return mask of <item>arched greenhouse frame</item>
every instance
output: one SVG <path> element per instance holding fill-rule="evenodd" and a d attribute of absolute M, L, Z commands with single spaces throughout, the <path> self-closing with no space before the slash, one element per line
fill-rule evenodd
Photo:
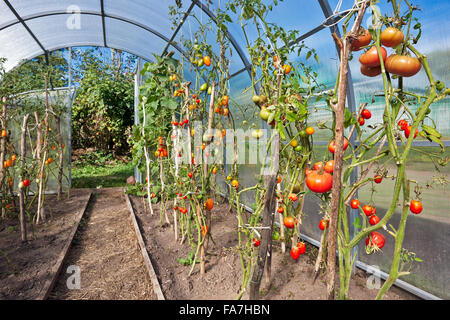
<path fill-rule="evenodd" d="M 64 50 L 66 86 L 54 88 L 52 80 L 45 77 L 45 88 L 9 94 L 9 85 L 0 91 L 3 100 L 1 159 L 2 234 L 0 264 L 5 291 L 0 290 L 0 299 L 64 299 L 61 269 L 70 259 L 75 233 L 83 228 L 79 223 L 90 214 L 89 204 L 95 201 L 95 189 L 73 189 L 71 166 L 73 132 L 71 128 L 72 107 L 82 82 L 72 71 L 72 49 L 88 47 L 107 47 L 137 56 L 133 76 L 134 104 L 129 106 L 135 123 L 128 135 L 134 172 L 120 190 L 121 200 L 131 218 L 131 229 L 152 299 L 286 299 L 288 287 L 296 299 L 360 299 L 359 290 L 364 298 L 447 300 L 450 296 L 448 245 L 450 220 L 448 178 L 450 105 L 448 84 L 450 80 L 448 22 L 445 14 L 450 8 L 446 1 L 382 1 L 358 0 L 212 1 L 206 0 L 148 1 L 103 0 L 57 1 L 0 0 L 0 34 L 1 82 L 29 61 L 41 56 L 48 68 L 54 51 Z M 13 281 L 5 275 L 27 264 L 13 260 L 26 243 L 47 244 L 39 238 L 39 227 L 50 224 L 65 206 L 75 221 L 61 238 L 61 248 L 48 247 L 52 252 L 49 279 L 38 293 L 20 295 Z M 239 280 L 228 281 L 233 294 L 198 289 L 201 280 L 225 271 L 213 269 L 234 257 L 231 274 Z M 277 280 L 278 274 L 284 267 L 288 273 L 309 272 L 307 279 L 322 278 L 322 291 L 311 297 L 301 295 L 303 279 L 295 279 L 299 287 L 289 285 L 290 279 Z M 172 290 L 167 283 L 169 276 L 162 271 L 170 261 L 180 266 L 189 289 L 176 276 Z M 395 69 L 393 58 L 400 56 L 419 67 L 408 74 Z M 318 175 L 316 182 L 329 176 L 327 190 L 314 191 L 308 180 L 309 174 Z M 390 28 L 403 34 L 401 40 L 388 46 L 382 31 Z M 374 63 L 365 65 L 364 56 L 370 47 Z M 356 48 L 364 32 L 370 31 L 370 40 Z M 17 240 L 17 249 L 2 247 L 7 241 Z M 418 200 L 421 208 L 416 215 L 411 201 Z M 330 150 L 331 141 L 343 151 Z M 382 244 L 374 244 L 376 235 L 383 238 Z M 258 153 L 263 153 L 255 163 L 250 159 Z M 160 246 L 180 248 L 165 252 Z M 315 293 L 319 282 L 311 281 Z M 285 222 L 291 216 L 292 227 Z M 226 234 L 228 242 L 219 241 Z"/>

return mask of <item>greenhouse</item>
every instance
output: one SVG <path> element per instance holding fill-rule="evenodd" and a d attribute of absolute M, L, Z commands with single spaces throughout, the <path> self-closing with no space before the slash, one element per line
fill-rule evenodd
<path fill-rule="evenodd" d="M 1 212 L 0 225 L 0 300 L 416 300 L 446 300 L 450 298 L 448 241 L 450 234 L 449 150 L 450 142 L 450 73 L 449 2 L 417 0 L 227 0 L 145 0 L 54 1 L 0 0 L 0 88 L 1 108 L 0 173 Z M 174 314 L 190 314 L 182 307 L 171 310 Z"/>

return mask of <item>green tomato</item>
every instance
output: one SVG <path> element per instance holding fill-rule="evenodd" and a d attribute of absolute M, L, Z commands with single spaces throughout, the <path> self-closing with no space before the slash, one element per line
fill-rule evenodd
<path fill-rule="evenodd" d="M 202 67 L 204 63 L 202 58 L 200 58 L 197 63 L 198 67 Z"/>
<path fill-rule="evenodd" d="M 208 87 L 208 88 L 207 92 L 210 96 L 212 92 L 212 87 Z"/>
<path fill-rule="evenodd" d="M 271 112 L 269 112 L 266 108 L 262 108 L 260 112 L 260 116 L 262 120 L 267 121 L 269 118 L 271 114 Z"/>
<path fill-rule="evenodd" d="M 308 135 L 305 130 L 301 130 L 299 133 L 300 137 L 304 138 L 308 136 Z"/>
<path fill-rule="evenodd" d="M 280 234 L 276 231 L 274 231 L 272 237 L 273 240 L 278 240 L 280 238 Z"/>
<path fill-rule="evenodd" d="M 258 95 L 254 95 L 253 97 L 252 95 L 252 100 L 255 104 L 259 104 L 261 101 L 260 97 Z"/>
<path fill-rule="evenodd" d="M 301 152 L 302 150 L 302 146 L 300 145 L 297 146 L 293 149 L 297 152 Z"/>
<path fill-rule="evenodd" d="M 200 87 L 200 91 L 204 91 L 207 90 L 208 86 L 207 83 L 205 83 Z"/>

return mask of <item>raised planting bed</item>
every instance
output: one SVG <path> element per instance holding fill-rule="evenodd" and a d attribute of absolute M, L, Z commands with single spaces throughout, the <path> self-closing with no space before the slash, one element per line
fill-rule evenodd
<path fill-rule="evenodd" d="M 237 240 L 237 221 L 235 212 L 229 210 L 228 202 L 218 200 L 212 211 L 212 238 L 207 253 L 206 273 L 202 278 L 198 264 L 189 277 L 190 266 L 181 264 L 179 258 L 187 259 L 191 248 L 186 240 L 182 245 L 179 239 L 176 243 L 172 226 L 166 225 L 160 226 L 160 212 L 158 204 L 154 205 L 154 215 L 150 215 L 148 208 L 143 207 L 148 204 L 140 197 L 130 196 L 131 202 L 135 212 L 146 246 L 165 298 L 169 300 L 198 300 L 221 299 L 228 300 L 235 299 L 240 291 L 241 281 L 242 276 L 239 255 L 236 250 Z M 296 262 L 290 257 L 289 250 L 285 253 L 281 253 L 281 247 L 279 241 L 274 241 L 272 267 L 272 280 L 270 284 L 266 285 L 264 277 L 261 286 L 261 299 L 273 300 L 288 299 L 301 300 L 326 299 L 326 291 L 325 274 L 321 273 L 313 284 L 312 279 L 315 260 L 318 252 L 317 248 L 307 243 L 306 252 Z M 370 275 L 358 270 L 351 280 L 350 291 L 350 298 L 366 300 L 375 299 L 378 289 L 369 289 L 366 284 Z M 394 287 L 386 294 L 385 299 L 398 300 L 407 300 L 418 298 L 398 288 Z M 167 209 L 172 215 L 172 206 L 169 202 Z M 242 299 L 248 299 L 248 294 L 244 293 Z"/>
<path fill-rule="evenodd" d="M 59 202 L 55 195 L 47 195 L 45 205 L 48 218 L 46 222 L 35 226 L 33 234 L 28 223 L 28 241 L 22 243 L 18 218 L 12 217 L 0 221 L 0 249 L 5 253 L 0 256 L 0 299 L 5 300 L 13 299 L 17 300 L 46 299 L 53 286 L 85 210 L 91 196 L 91 191 L 86 189 L 71 190 L 69 199 L 65 194 Z"/>

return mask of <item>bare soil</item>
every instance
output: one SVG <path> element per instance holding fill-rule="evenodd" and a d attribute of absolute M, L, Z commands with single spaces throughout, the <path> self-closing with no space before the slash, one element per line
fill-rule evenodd
<path fill-rule="evenodd" d="M 155 300 L 151 282 L 145 267 L 133 226 L 130 219 L 130 214 L 126 204 L 122 188 L 106 188 L 95 190 L 93 201 L 88 209 L 77 233 L 64 263 L 61 273 L 53 291 L 49 299 L 71 300 Z M 69 290 L 67 286 L 67 279 L 72 275 L 64 273 L 70 265 L 78 266 L 80 271 L 80 289 Z"/>
<path fill-rule="evenodd" d="M 211 299 L 228 300 L 236 298 L 240 290 L 242 276 L 239 255 L 236 250 L 237 242 L 237 221 L 235 212 L 229 212 L 228 203 L 216 203 L 212 211 L 212 240 L 209 244 L 206 267 L 206 274 L 201 277 L 198 264 L 193 272 L 189 277 L 190 266 L 184 266 L 178 262 L 178 258 L 186 258 L 191 250 L 187 241 L 183 244 L 175 241 L 172 227 L 167 225 L 161 226 L 159 220 L 160 212 L 159 205 L 154 205 L 154 216 L 151 215 L 142 198 L 134 196 L 130 197 L 148 251 L 166 299 L 181 300 L 207 300 Z M 326 299 L 326 289 L 325 274 L 321 273 L 313 284 L 312 279 L 315 260 L 317 255 L 317 248 L 308 244 L 306 254 L 296 261 L 291 258 L 288 250 L 283 255 L 279 242 L 274 241 L 274 248 L 272 264 L 272 280 L 270 284 L 261 283 L 261 299 L 274 300 L 317 300 Z M 349 293 L 350 299 L 361 300 L 370 300 L 375 298 L 378 290 L 368 288 L 369 275 L 359 269 L 351 281 Z M 419 298 L 396 287 L 392 288 L 384 297 L 388 300 L 414 300 Z M 169 214 L 173 214 L 170 203 L 167 208 Z M 248 295 L 244 294 L 243 299 L 248 299 Z M 338 287 L 339 280 L 335 279 Z"/>
<path fill-rule="evenodd" d="M 52 270 L 56 262 L 68 240 L 69 236 L 75 225 L 77 215 L 86 204 L 89 198 L 89 190 L 71 190 L 70 198 L 64 195 L 62 201 L 57 201 L 56 195 L 46 195 L 46 210 L 48 217 L 46 222 L 36 226 L 32 234 L 30 224 L 28 224 L 28 241 L 23 243 L 21 239 L 20 228 L 17 217 L 11 217 L 0 221 L 0 249 L 6 254 L 7 258 L 0 253 L 0 300 L 10 300 L 37 299 L 43 292 L 45 282 L 55 276 Z"/>

